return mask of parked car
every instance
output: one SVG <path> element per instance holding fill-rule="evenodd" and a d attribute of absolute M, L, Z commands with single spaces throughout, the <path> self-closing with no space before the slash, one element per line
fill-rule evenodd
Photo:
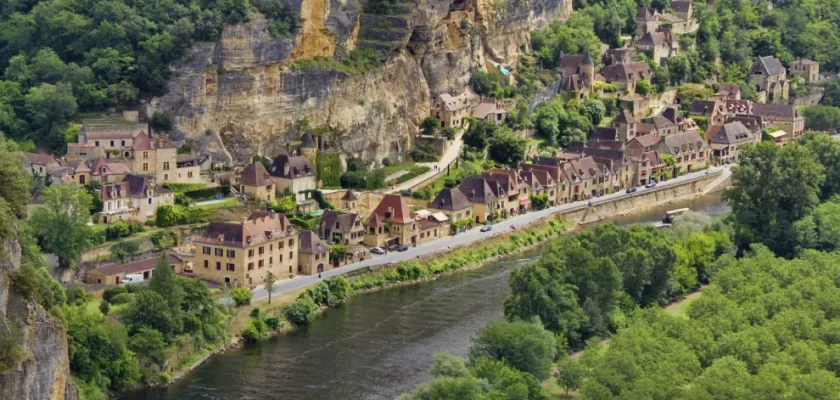
<path fill-rule="evenodd" d="M 481 227 L 480 231 L 483 232 L 488 232 L 492 230 L 492 225 L 485 225 Z"/>
<path fill-rule="evenodd" d="M 634 186 L 630 186 L 626 191 L 627 194 L 633 193 L 637 191 L 637 188 Z"/>
<path fill-rule="evenodd" d="M 644 186 L 647 188 L 652 188 L 656 186 L 657 182 L 653 180 L 652 180 Z"/>
<path fill-rule="evenodd" d="M 404 245 L 398 245 L 400 246 L 396 246 L 396 251 L 401 252 L 407 251 L 409 248 L 408 246 Z"/>
<path fill-rule="evenodd" d="M 382 248 L 376 247 L 374 247 L 370 249 L 370 251 L 371 253 L 379 255 L 385 254 L 385 252 Z"/>

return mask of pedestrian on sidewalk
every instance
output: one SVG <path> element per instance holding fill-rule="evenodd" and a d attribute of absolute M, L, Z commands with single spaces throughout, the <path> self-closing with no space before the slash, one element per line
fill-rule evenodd
<path fill-rule="evenodd" d="M 320 272 L 318 272 L 318 278 L 321 279 L 322 277 L 322 273 Z"/>

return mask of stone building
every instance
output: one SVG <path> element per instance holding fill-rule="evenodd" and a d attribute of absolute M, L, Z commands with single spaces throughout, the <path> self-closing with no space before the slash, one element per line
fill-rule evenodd
<path fill-rule="evenodd" d="M 386 194 L 368 218 L 368 224 L 364 239 L 365 244 L 371 247 L 378 247 L 394 245 L 413 245 L 417 243 L 418 237 L 418 225 L 408 204 L 400 195 Z"/>
<path fill-rule="evenodd" d="M 600 74 L 603 76 L 604 82 L 615 85 L 618 89 L 623 90 L 629 94 L 635 93 L 637 81 L 649 79 L 650 75 L 650 68 L 647 62 L 634 62 L 627 64 L 615 64 L 602 68 Z"/>
<path fill-rule="evenodd" d="M 307 197 L 305 192 L 317 189 L 317 183 L 316 172 L 308 158 L 304 156 L 293 156 L 282 154 L 275 158 L 269 172 L 275 183 L 276 192 L 283 193 L 288 189 L 291 193 L 295 195 L 298 203 L 302 203 L 307 201 Z"/>
<path fill-rule="evenodd" d="M 311 231 L 305 230 L 300 235 L 300 242 L 298 262 L 298 273 L 305 275 L 313 275 L 324 271 L 330 269 L 330 263 L 329 259 L 330 247 L 323 243 L 319 237 Z"/>
<path fill-rule="evenodd" d="M 500 192 L 497 181 L 492 181 L 476 177 L 465 177 L 458 189 L 467 197 L 472 207 L 471 213 L 475 223 L 483 223 L 497 215 L 504 209 L 504 199 L 500 199 L 495 193 Z M 491 186 L 497 186 L 496 190 L 491 189 Z"/>
<path fill-rule="evenodd" d="M 476 106 L 480 100 L 479 96 L 473 92 L 471 88 L 467 87 L 457 94 L 453 96 L 448 93 L 439 94 L 432 103 L 431 110 L 432 115 L 440 120 L 442 128 L 450 127 L 458 129 L 462 128 L 467 117 L 471 116 L 471 109 Z"/>
<path fill-rule="evenodd" d="M 264 165 L 260 161 L 256 161 L 246 167 L 242 172 L 240 180 L 240 193 L 246 194 L 251 198 L 260 200 L 271 203 L 275 198 L 275 184 L 269 173 L 265 169 Z"/>
<path fill-rule="evenodd" d="M 762 118 L 767 124 L 775 126 L 779 130 L 784 131 L 787 135 L 783 141 L 790 141 L 798 139 L 804 132 L 804 126 L 805 120 L 795 107 L 791 105 L 754 103 L 752 106 L 752 111 L 751 115 Z"/>
<path fill-rule="evenodd" d="M 253 212 L 247 217 L 243 217 L 240 222 L 211 222 L 202 234 L 194 240 L 196 251 L 193 273 L 198 277 L 222 284 L 253 287 L 263 284 L 266 274 L 270 271 L 279 279 L 293 278 L 297 270 L 298 262 L 299 233 L 284 215 L 271 212 Z"/>
<path fill-rule="evenodd" d="M 336 243 L 345 245 L 356 244 L 362 244 L 364 241 L 365 227 L 357 214 L 353 213 L 345 213 L 329 210 L 325 210 L 319 223 L 318 230 L 319 235 L 331 243 Z"/>
<path fill-rule="evenodd" d="M 659 65 L 664 65 L 665 59 L 679 55 L 679 43 L 674 33 L 670 30 L 665 30 L 645 33 L 635 44 L 637 51 L 648 55 L 650 59 Z"/>
<path fill-rule="evenodd" d="M 692 172 L 706 167 L 710 161 L 710 152 L 709 147 L 705 140 L 695 131 L 688 131 L 664 137 L 659 141 L 657 150 L 661 156 L 663 154 L 668 154 L 673 156 L 675 160 L 675 167 L 682 173 Z"/>
<path fill-rule="evenodd" d="M 737 163 L 742 145 L 748 144 L 757 144 L 760 140 L 760 136 L 756 135 L 752 132 L 740 121 L 736 121 L 721 125 L 711 126 L 706 133 L 710 139 L 712 154 L 712 160 L 717 164 L 724 164 Z"/>
<path fill-rule="evenodd" d="M 446 215 L 454 222 L 466 218 L 472 218 L 471 214 L 472 206 L 469 200 L 459 188 L 443 188 L 429 204 L 429 209 L 438 210 Z"/>
<path fill-rule="evenodd" d="M 780 60 L 772 56 L 758 57 L 753 64 L 749 73 L 749 82 L 755 89 L 757 93 L 759 103 L 768 103 L 779 102 L 787 100 L 790 85 L 786 74 L 786 70 Z"/>
<path fill-rule="evenodd" d="M 119 183 L 105 184 L 100 188 L 100 196 L 103 202 L 103 211 L 97 214 L 97 218 L 103 223 L 112 223 L 118 220 L 126 220 L 145 221 L 153 218 L 159 206 L 174 204 L 174 195 L 171 190 L 156 185 L 153 179 L 143 176 L 130 174 L 125 176 Z"/>
<path fill-rule="evenodd" d="M 799 59 L 791 63 L 790 68 L 791 73 L 794 75 L 800 76 L 804 78 L 805 82 L 810 83 L 814 83 L 819 82 L 819 63 L 809 59 Z"/>

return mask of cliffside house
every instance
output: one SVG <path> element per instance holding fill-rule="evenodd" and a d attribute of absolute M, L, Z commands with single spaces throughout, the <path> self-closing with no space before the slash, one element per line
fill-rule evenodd
<path fill-rule="evenodd" d="M 809 59 L 799 59 L 791 63 L 790 68 L 791 73 L 794 75 L 803 77 L 806 83 L 814 83 L 819 82 L 819 63 Z"/>
<path fill-rule="evenodd" d="M 576 81 L 585 83 L 588 87 L 595 79 L 595 63 L 588 49 L 584 54 L 565 54 L 561 52 L 558 61 L 558 68 L 564 77 L 569 77 L 576 76 Z"/>
<path fill-rule="evenodd" d="M 664 65 L 664 59 L 679 55 L 679 43 L 676 36 L 672 31 L 666 29 L 658 31 L 645 33 L 634 45 L 639 53 L 647 54 L 649 58 L 659 65 Z"/>
<path fill-rule="evenodd" d="M 200 237 L 194 239 L 196 250 L 194 274 L 202 278 L 221 284 L 227 283 L 236 286 L 244 285 L 254 287 L 262 284 L 268 271 L 280 278 L 293 278 L 299 264 L 298 260 L 299 232 L 283 214 L 259 211 L 242 218 L 240 222 L 211 222 Z"/>
<path fill-rule="evenodd" d="M 306 275 L 313 275 L 324 271 L 330 269 L 330 262 L 329 257 L 330 251 L 330 247 L 323 243 L 319 237 L 313 232 L 305 229 L 300 235 L 300 243 L 298 263 L 298 273 Z"/>
<path fill-rule="evenodd" d="M 453 96 L 448 93 L 439 94 L 432 103 L 431 110 L 432 115 L 441 120 L 441 128 L 450 127 L 458 129 L 463 127 L 465 119 L 471 115 L 471 109 L 476 106 L 480 100 L 479 96 L 473 92 L 470 87 L 467 87 L 459 93 Z"/>
<path fill-rule="evenodd" d="M 712 100 L 697 100 L 693 102 L 690 108 L 689 113 L 690 116 L 701 117 L 705 117 L 707 120 L 707 126 L 723 125 L 725 117 L 725 102 L 720 99 L 714 99 Z"/>
<path fill-rule="evenodd" d="M 47 154 L 20 152 L 26 171 L 35 176 L 45 177 L 51 169 L 60 167 L 59 162 L 51 155 Z"/>
<path fill-rule="evenodd" d="M 293 156 L 282 154 L 277 156 L 274 160 L 269 173 L 274 179 L 276 191 L 282 193 L 287 189 L 296 196 L 296 199 L 299 204 L 307 202 L 306 193 L 303 192 L 317 189 L 317 183 L 316 172 L 311 163 L 305 156 Z"/>
<path fill-rule="evenodd" d="M 505 198 L 501 199 L 494 193 L 502 191 L 497 187 L 495 191 L 490 186 L 498 186 L 498 182 L 476 177 L 465 177 L 458 189 L 465 195 L 472 205 L 472 214 L 473 218 L 476 223 L 483 223 L 490 219 L 504 209 L 504 204 Z"/>
<path fill-rule="evenodd" d="M 622 47 L 620 48 L 610 49 L 606 50 L 606 51 L 602 57 L 602 64 L 605 65 L 622 64 L 631 63 L 636 61 L 636 56 L 635 49 L 631 47 Z"/>
<path fill-rule="evenodd" d="M 419 230 L 418 225 L 408 204 L 400 195 L 386 194 L 368 218 L 368 224 L 364 239 L 365 244 L 371 247 L 379 247 L 393 245 L 412 245 L 417 243 Z"/>
<path fill-rule="evenodd" d="M 739 156 L 741 147 L 746 144 L 754 144 L 760 142 L 760 136 L 753 134 L 742 122 L 736 121 L 721 125 L 711 126 L 706 133 L 710 139 L 712 152 L 712 159 L 717 164 L 724 164 L 737 163 Z"/>
<path fill-rule="evenodd" d="M 452 222 L 467 218 L 471 219 L 472 204 L 459 188 L 443 188 L 429 204 L 428 208 L 442 212 L 449 217 Z"/>
<path fill-rule="evenodd" d="M 479 120 L 483 120 L 494 123 L 498 125 L 502 124 L 506 116 L 506 112 L 504 109 L 500 108 L 497 100 L 489 97 L 484 97 L 477 106 L 472 109 L 472 117 L 473 117 Z"/>
<path fill-rule="evenodd" d="M 495 73 L 499 78 L 501 85 L 506 86 L 510 86 L 515 85 L 514 73 L 512 69 L 509 65 L 503 64 L 488 60 L 485 60 L 485 68 L 488 72 Z"/>
<path fill-rule="evenodd" d="M 693 5 L 691 1 L 671 1 L 670 6 L 676 15 L 685 21 L 691 21 L 693 17 Z"/>
<path fill-rule="evenodd" d="M 716 97 L 723 99 L 741 100 L 741 88 L 739 84 L 724 84 L 726 83 L 720 85 Z"/>
<path fill-rule="evenodd" d="M 606 83 L 612 84 L 621 90 L 625 91 L 629 94 L 635 93 L 637 81 L 649 79 L 650 73 L 650 68 L 647 62 L 634 62 L 627 64 L 616 64 L 603 67 L 600 73 Z"/>
<path fill-rule="evenodd" d="M 710 161 L 709 152 L 709 147 L 705 140 L 695 131 L 688 131 L 663 137 L 659 143 L 657 151 L 661 154 L 669 154 L 673 156 L 675 160 L 675 168 L 684 173 L 701 169 L 706 167 Z"/>
<path fill-rule="evenodd" d="M 98 214 L 98 220 L 103 223 L 112 223 L 118 220 L 128 220 L 145 221 L 153 218 L 158 207 L 165 205 L 174 205 L 174 196 L 171 190 L 156 185 L 153 179 L 145 176 L 128 174 L 124 177 L 122 181 L 101 186 L 100 191 L 100 196 L 103 202 L 103 211 Z"/>
<path fill-rule="evenodd" d="M 242 172 L 240 180 L 240 193 L 246 194 L 251 198 L 260 200 L 271 203 L 275 198 L 275 186 L 274 181 L 261 162 L 256 161 L 246 167 Z"/>
<path fill-rule="evenodd" d="M 659 25 L 659 16 L 662 14 L 654 8 L 647 8 L 639 7 L 636 12 L 636 29 L 635 33 L 636 37 L 641 37 L 650 32 L 655 32 Z"/>
<path fill-rule="evenodd" d="M 768 104 L 756 103 L 752 105 L 752 115 L 759 117 L 767 123 L 774 126 L 779 130 L 783 131 L 788 135 L 782 140 L 787 141 L 795 140 L 802 136 L 804 132 L 804 126 L 805 120 L 794 106 L 790 105 L 776 104 Z"/>
<path fill-rule="evenodd" d="M 144 124 L 102 125 L 90 125 L 85 122 L 77 136 L 77 143 L 69 143 L 67 157 L 71 159 L 91 160 L 99 158 L 124 162 L 132 174 L 154 176 L 158 182 L 189 183 L 201 183 L 200 166 L 196 163 L 183 159 L 179 167 L 177 147 L 166 134 L 153 139 L 148 133 L 148 126 Z"/>
<path fill-rule="evenodd" d="M 345 213 L 329 210 L 325 210 L 319 223 L 318 228 L 319 235 L 331 243 L 336 243 L 345 245 L 356 244 L 362 244 L 364 241 L 365 227 L 357 214 L 353 213 Z"/>
<path fill-rule="evenodd" d="M 754 62 L 750 70 L 749 77 L 749 82 L 755 89 L 757 93 L 759 103 L 768 103 L 784 101 L 788 99 L 789 85 L 785 68 L 779 59 L 771 56 L 765 57 L 758 57 Z"/>
<path fill-rule="evenodd" d="M 124 281 L 126 275 L 142 274 L 144 281 L 148 281 L 153 275 L 154 270 L 161 257 L 156 256 L 126 263 L 110 263 L 99 266 L 87 272 L 85 282 L 91 284 L 118 285 Z M 183 263 L 180 258 L 166 251 L 165 257 L 175 273 L 178 274 L 183 272 Z"/>

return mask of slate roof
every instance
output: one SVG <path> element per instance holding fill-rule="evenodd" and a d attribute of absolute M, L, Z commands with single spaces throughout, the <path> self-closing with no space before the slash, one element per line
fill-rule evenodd
<path fill-rule="evenodd" d="M 444 188 L 436 196 L 429 205 L 429 208 L 452 211 L 461 210 L 472 206 L 469 200 L 459 188 Z"/>
<path fill-rule="evenodd" d="M 786 70 L 780 60 L 775 57 L 771 56 L 764 57 L 758 57 L 754 63 L 751 69 L 751 73 L 762 73 L 772 75 L 778 74 L 782 74 L 786 72 Z"/>
<path fill-rule="evenodd" d="M 153 257 L 122 264 L 113 263 L 105 264 L 93 269 L 107 276 L 112 276 L 116 275 L 140 273 L 153 270 L 158 262 L 159 257 Z M 177 264 L 181 262 L 181 260 L 173 255 L 166 253 L 166 260 L 171 265 Z"/>
<path fill-rule="evenodd" d="M 668 35 L 664 32 L 646 32 L 636 43 L 637 45 L 650 46 L 657 46 L 665 44 L 668 42 Z"/>
<path fill-rule="evenodd" d="M 643 79 L 644 74 L 650 71 L 649 65 L 645 62 L 633 62 L 635 63 L 621 64 L 616 64 L 604 67 L 600 72 L 606 81 L 637 81 Z"/>
<path fill-rule="evenodd" d="M 103 185 L 100 190 L 102 200 L 112 200 L 124 198 L 128 197 L 130 193 L 130 189 L 129 182 L 125 181 Z"/>
<path fill-rule="evenodd" d="M 22 152 L 21 154 L 23 155 L 29 164 L 33 164 L 42 165 L 46 167 L 51 163 L 56 162 L 52 155 L 48 154 L 34 153 Z"/>
<path fill-rule="evenodd" d="M 496 99 L 492 98 L 484 98 L 477 106 L 472 109 L 472 116 L 478 119 L 485 119 L 488 114 L 494 114 L 505 113 L 505 111 L 499 108 Z"/>
<path fill-rule="evenodd" d="M 633 124 L 637 122 L 630 112 L 626 109 L 622 109 L 619 113 L 617 117 L 615 118 L 614 123 L 629 124 Z"/>
<path fill-rule="evenodd" d="M 714 143 L 727 144 L 731 145 L 748 140 L 752 137 L 752 133 L 750 131 L 744 124 L 739 121 L 735 121 L 721 125 L 714 126 L 709 128 L 707 135 L 711 137 L 711 142 Z"/>
<path fill-rule="evenodd" d="M 271 183 L 271 178 L 264 166 L 261 162 L 255 161 L 243 170 L 240 181 L 242 185 L 251 186 L 265 186 Z"/>
<path fill-rule="evenodd" d="M 315 148 L 315 142 L 313 136 L 308 132 L 306 132 L 302 135 L 301 140 L 302 142 L 300 146 L 302 148 Z"/>
<path fill-rule="evenodd" d="M 353 189 L 348 189 L 345 193 L 341 199 L 342 200 L 347 201 L 351 201 L 358 200 L 359 198 L 358 194 L 357 194 L 351 190 Z"/>
<path fill-rule="evenodd" d="M 87 122 L 83 122 L 83 126 L 80 130 L 79 134 L 85 134 L 88 139 L 112 139 L 131 138 L 140 133 L 146 132 L 148 128 L 147 124 L 122 124 L 100 125 L 88 125 Z"/>
<path fill-rule="evenodd" d="M 208 244 L 221 244 L 227 246 L 242 248 L 261 244 L 278 237 L 286 237 L 294 234 L 294 229 L 285 215 L 265 212 L 254 212 L 243 222 L 211 222 L 200 237 L 195 238 L 196 242 Z"/>
<path fill-rule="evenodd" d="M 717 102 L 708 100 L 695 100 L 691 105 L 689 113 L 695 115 L 701 115 L 710 116 L 714 112 L 714 108 Z"/>
<path fill-rule="evenodd" d="M 689 131 L 667 136 L 662 139 L 668 151 L 673 154 L 677 154 L 688 151 L 697 151 L 705 149 L 708 147 L 705 141 L 701 138 L 699 134 L 693 131 Z"/>
<path fill-rule="evenodd" d="M 299 242 L 300 240 L 299 252 L 306 254 L 319 254 L 324 252 L 328 252 L 330 248 L 322 242 L 320 238 L 313 232 L 308 230 L 304 230 L 300 235 Z"/>
<path fill-rule="evenodd" d="M 801 117 L 793 105 L 774 104 L 754 103 L 752 109 L 752 114 L 754 115 L 763 117 L 769 120 L 793 120 Z"/>
<path fill-rule="evenodd" d="M 593 132 L 590 136 L 590 139 L 604 140 L 608 140 L 612 141 L 617 140 L 618 136 L 618 132 L 616 128 L 602 127 L 595 127 Z"/>
<path fill-rule="evenodd" d="M 289 179 L 293 179 L 311 176 L 315 176 L 316 172 L 307 158 L 302 156 L 291 156 L 283 154 L 275 158 L 271 167 L 270 174 L 272 176 Z M 288 171 L 285 170 L 288 165 Z"/>
<path fill-rule="evenodd" d="M 345 213 L 329 210 L 325 210 L 319 225 L 323 234 L 327 229 L 332 230 L 338 230 L 344 234 L 348 234 L 353 230 L 355 223 L 358 219 L 358 215 L 354 213 Z"/>
<path fill-rule="evenodd" d="M 680 13 L 688 13 L 691 6 L 691 2 L 689 1 L 671 1 L 670 6 L 675 12 Z"/>
<path fill-rule="evenodd" d="M 655 135 L 642 135 L 632 139 L 636 141 L 645 148 L 649 148 L 656 145 L 660 142 L 661 138 Z"/>
<path fill-rule="evenodd" d="M 488 183 L 488 181 L 484 179 L 475 177 L 465 177 L 458 189 L 467 197 L 467 199 L 473 203 L 486 204 L 490 204 L 498 201 L 498 196 L 493 191 Z"/>

